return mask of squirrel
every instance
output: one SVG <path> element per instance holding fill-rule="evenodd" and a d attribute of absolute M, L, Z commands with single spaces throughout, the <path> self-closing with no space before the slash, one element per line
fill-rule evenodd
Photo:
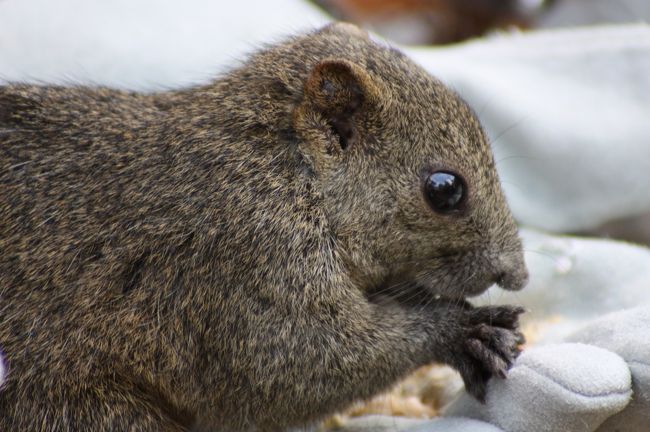
<path fill-rule="evenodd" d="M 0 87 L 0 344 L 8 374 L 0 392 L 0 430 L 186 431 L 191 430 L 272 431 L 311 424 L 357 401 L 377 394 L 420 366 L 439 361 L 458 369 L 470 394 L 484 400 L 487 380 L 504 376 L 524 343 L 517 323 L 523 309 L 517 306 L 472 306 L 467 300 L 495 283 L 507 290 L 521 290 L 528 277 L 518 232 L 500 185 L 488 140 L 472 110 L 454 93 L 393 47 L 373 41 L 366 32 L 350 24 L 333 24 L 264 48 L 208 84 L 148 94 L 98 87 L 10 84 Z"/>

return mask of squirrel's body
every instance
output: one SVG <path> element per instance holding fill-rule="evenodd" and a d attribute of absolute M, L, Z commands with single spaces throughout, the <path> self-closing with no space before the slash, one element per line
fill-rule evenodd
<path fill-rule="evenodd" d="M 6 359 L 7 379 L 0 391 L 0 430 L 57 430 L 274 430 L 307 423 L 382 390 L 413 369 L 434 360 L 453 364 L 480 397 L 486 379 L 515 356 L 517 309 L 472 307 L 458 299 L 486 288 L 493 280 L 519 289 L 526 277 L 516 230 L 501 194 L 488 147 L 477 123 L 462 102 L 393 49 L 380 48 L 347 26 L 334 26 L 268 49 L 209 86 L 148 96 L 105 89 L 20 86 L 0 87 L 0 347 Z M 483 189 L 481 201 L 472 204 L 471 229 L 429 212 L 436 230 L 423 236 L 424 215 L 418 175 L 400 167 L 440 163 L 423 159 L 439 146 L 456 169 L 470 167 L 466 183 Z M 398 301 L 381 290 L 401 284 L 421 287 L 454 300 Z M 491 341 L 496 354 L 463 345 L 468 339 Z M 410 205 L 404 188 L 415 189 Z"/>

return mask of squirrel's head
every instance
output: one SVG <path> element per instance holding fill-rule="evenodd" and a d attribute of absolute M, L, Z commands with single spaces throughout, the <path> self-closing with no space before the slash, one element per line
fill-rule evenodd
<path fill-rule="evenodd" d="M 528 279 L 517 229 L 500 185 L 489 143 L 475 115 L 459 97 L 397 50 L 374 43 L 362 31 L 347 25 L 334 25 L 306 38 L 303 54 L 312 64 L 303 83 L 301 100 L 293 114 L 293 126 L 299 138 L 298 149 L 309 165 L 333 233 L 351 274 L 363 286 L 369 289 L 413 281 L 440 296 L 457 298 L 479 294 L 495 283 L 508 290 L 520 290 Z"/>

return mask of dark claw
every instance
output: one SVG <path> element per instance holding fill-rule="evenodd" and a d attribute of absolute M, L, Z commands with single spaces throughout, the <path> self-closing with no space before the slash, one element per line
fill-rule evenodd
<path fill-rule="evenodd" d="M 519 330 L 518 318 L 524 311 L 522 307 L 506 306 L 494 306 L 492 307 L 483 307 L 467 310 L 468 318 L 461 355 L 452 361 L 452 365 L 461 373 L 467 392 L 481 402 L 485 402 L 488 381 L 493 375 L 505 380 L 508 371 L 521 351 L 519 345 L 526 340 Z"/>
<path fill-rule="evenodd" d="M 499 371 L 508 369 L 510 365 L 508 358 L 503 358 L 496 354 L 480 341 L 475 339 L 470 339 L 467 343 L 471 355 L 482 364 L 483 367 L 492 374 L 497 374 Z"/>
<path fill-rule="evenodd" d="M 462 379 L 463 379 L 466 391 L 475 398 L 482 403 L 485 403 L 487 388 L 487 381 L 489 380 L 490 374 L 477 368 L 473 368 L 470 370 L 466 369 L 460 371 Z"/>

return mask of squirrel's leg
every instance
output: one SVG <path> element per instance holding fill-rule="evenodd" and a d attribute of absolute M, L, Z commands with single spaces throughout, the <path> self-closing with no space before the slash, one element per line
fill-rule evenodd
<path fill-rule="evenodd" d="M 315 419 L 319 414 L 340 410 L 355 400 L 367 398 L 387 388 L 400 378 L 418 367 L 436 361 L 449 364 L 461 373 L 470 392 L 479 398 L 484 397 L 486 381 L 494 374 L 503 375 L 518 353 L 517 345 L 522 341 L 517 322 L 522 309 L 506 306 L 475 308 L 463 301 L 408 306 L 392 303 L 361 301 L 343 302 L 297 316 L 286 316 L 281 324 L 266 328 L 260 327 L 249 338 L 249 347 L 255 350 L 255 367 L 248 370 L 245 382 L 253 384 L 251 396 L 242 399 L 260 401 L 257 405 L 241 412 L 242 417 L 256 417 L 270 430 Z"/>

